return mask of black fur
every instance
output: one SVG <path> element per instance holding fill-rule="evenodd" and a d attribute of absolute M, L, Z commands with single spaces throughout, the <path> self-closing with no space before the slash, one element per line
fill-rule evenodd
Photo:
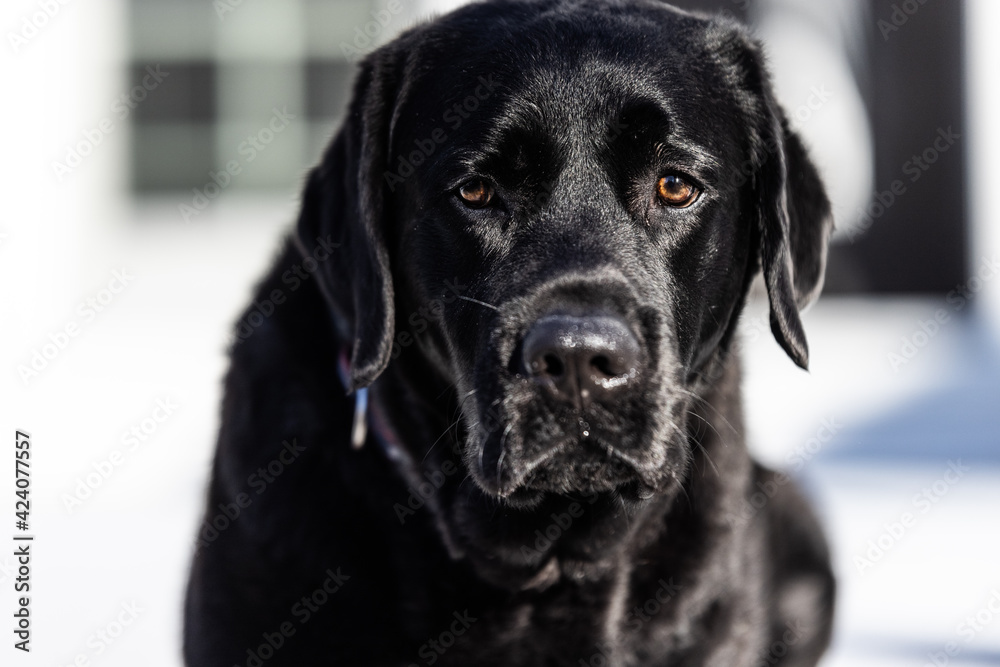
<path fill-rule="evenodd" d="M 763 268 L 774 335 L 794 361 L 805 368 L 809 356 L 798 312 L 819 292 L 832 218 L 818 175 L 774 99 L 758 47 L 737 24 L 684 13 L 654 0 L 508 0 L 472 5 L 411 30 L 363 61 L 346 121 L 307 184 L 297 231 L 262 284 L 251 307 L 236 334 L 208 505 L 186 601 L 184 652 L 190 667 L 244 665 L 815 665 L 829 639 L 834 587 L 822 532 L 787 479 L 753 464 L 743 443 L 738 360 L 727 353 L 750 283 Z M 640 345 L 638 366 L 622 388 L 581 405 L 567 404 L 530 379 L 520 360 L 524 335 L 547 313 L 587 314 L 608 312 L 626 324 Z M 692 207 L 671 209 L 655 199 L 656 182 L 665 174 L 680 174 L 702 190 Z M 370 429 L 363 448 L 350 447 L 356 389 L 370 390 Z M 486 208 L 468 208 L 455 191 L 474 177 L 495 184 L 495 198 Z"/>

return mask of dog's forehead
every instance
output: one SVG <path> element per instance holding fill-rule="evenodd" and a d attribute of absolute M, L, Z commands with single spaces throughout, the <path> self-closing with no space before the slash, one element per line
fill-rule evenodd
<path fill-rule="evenodd" d="M 647 61 L 609 60 L 597 54 L 576 55 L 565 53 L 547 62 L 539 62 L 510 83 L 501 94 L 504 114 L 523 124 L 534 124 L 550 132 L 573 128 L 575 136 L 590 137 L 610 132 L 614 135 L 629 128 L 623 121 L 623 115 L 630 110 L 640 107 L 655 111 L 646 115 L 648 120 L 662 123 L 664 130 L 695 126 L 705 107 L 697 101 L 703 96 L 695 76 L 690 72 L 662 69 Z"/>
<path fill-rule="evenodd" d="M 665 127 L 722 158 L 740 137 L 733 130 L 745 112 L 738 77 L 733 74 L 731 41 L 726 38 L 727 27 L 712 20 L 697 18 L 663 6 L 646 4 L 624 5 L 616 12 L 593 13 L 594 5 L 584 2 L 501 22 L 496 38 L 469 40 L 462 25 L 438 25 L 434 50 L 406 87 L 407 109 L 398 114 L 421 137 L 444 119 L 451 125 L 449 136 L 524 132 L 554 136 L 597 137 L 626 130 L 620 121 L 623 112 L 640 105 L 659 110 Z M 469 13 L 482 20 L 498 19 L 490 5 L 470 6 Z M 435 100 L 438 108 L 428 111 L 426 100 Z"/>

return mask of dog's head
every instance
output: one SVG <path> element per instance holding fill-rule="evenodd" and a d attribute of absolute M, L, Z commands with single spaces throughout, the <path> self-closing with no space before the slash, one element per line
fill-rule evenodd
<path fill-rule="evenodd" d="M 686 14 L 658 2 L 576 2 L 544 0 L 497 2 L 470 6 L 407 33 L 363 62 L 346 122 L 308 184 L 297 238 L 306 247 L 325 235 L 342 243 L 343 255 L 323 264 L 321 284 L 351 351 L 352 388 L 369 386 L 391 365 L 419 355 L 427 386 L 454 386 L 446 395 L 461 416 L 461 459 L 474 482 L 452 502 L 467 505 L 473 496 L 503 500 L 508 507 L 535 510 L 554 496 L 603 493 L 635 502 L 674 490 L 683 481 L 692 452 L 686 423 L 691 405 L 703 396 L 726 352 L 751 280 L 762 269 L 770 303 L 772 332 L 794 362 L 805 368 L 808 355 L 799 312 L 820 290 L 831 217 L 820 179 L 773 97 L 759 47 L 735 24 Z"/>

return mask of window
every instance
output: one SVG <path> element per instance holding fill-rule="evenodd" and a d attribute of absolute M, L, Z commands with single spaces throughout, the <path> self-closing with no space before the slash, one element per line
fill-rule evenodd
<path fill-rule="evenodd" d="M 355 69 L 352 55 L 373 48 L 366 39 L 357 36 L 367 28 L 370 41 L 382 43 L 404 25 L 401 17 L 385 12 L 384 3 L 350 0 L 130 0 L 129 24 L 130 83 L 137 86 L 152 69 L 162 72 L 163 81 L 148 93 L 151 103 L 137 103 L 132 114 L 131 188 L 138 196 L 175 193 L 203 187 L 230 166 L 227 190 L 284 191 L 300 182 L 305 167 L 316 162 L 343 115 Z M 372 30 L 373 12 L 382 12 L 378 30 Z"/>

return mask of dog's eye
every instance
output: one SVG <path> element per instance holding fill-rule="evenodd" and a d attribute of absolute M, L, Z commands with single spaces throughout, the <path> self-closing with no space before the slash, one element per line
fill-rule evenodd
<path fill-rule="evenodd" d="M 494 195 L 494 190 L 493 186 L 482 179 L 473 179 L 461 185 L 458 190 L 458 194 L 466 205 L 471 208 L 482 208 L 490 204 Z"/>
<path fill-rule="evenodd" d="M 680 176 L 672 174 L 661 177 L 657 182 L 656 191 L 659 201 L 665 205 L 677 208 L 685 208 L 694 203 L 700 193 L 694 185 Z"/>

